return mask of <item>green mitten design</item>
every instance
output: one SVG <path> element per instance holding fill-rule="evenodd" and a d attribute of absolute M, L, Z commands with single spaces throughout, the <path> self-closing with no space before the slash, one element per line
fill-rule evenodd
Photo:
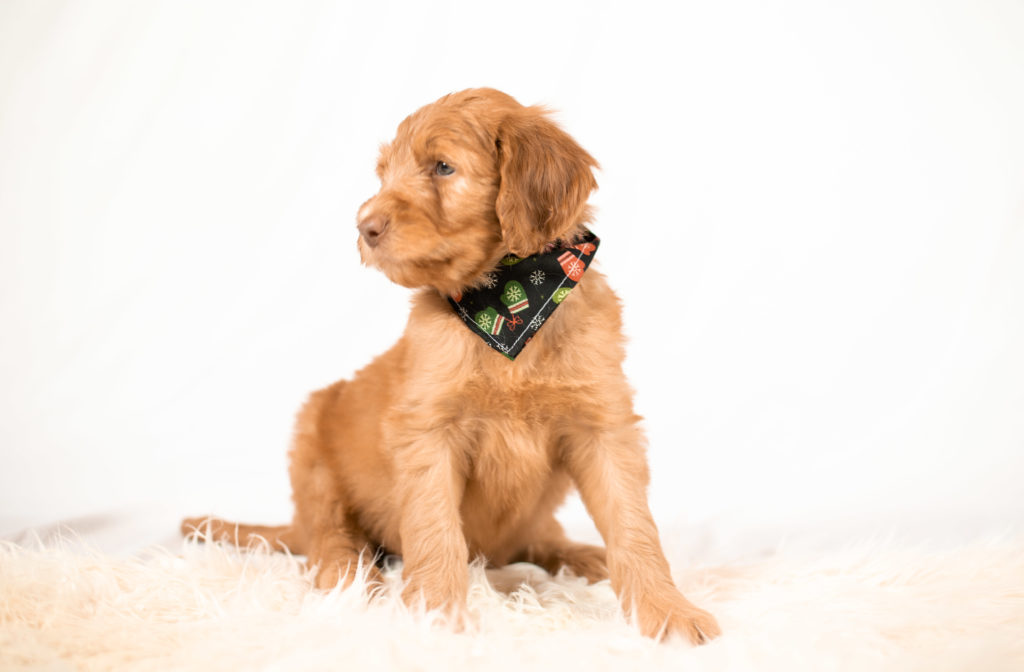
<path fill-rule="evenodd" d="M 513 314 L 519 313 L 529 307 L 529 302 L 523 287 L 518 281 L 510 281 L 505 284 L 503 292 L 500 298 L 503 304 L 508 307 L 509 311 Z"/>
<path fill-rule="evenodd" d="M 498 313 L 493 307 L 489 307 L 484 310 L 477 312 L 474 319 L 478 327 L 486 333 L 493 335 L 499 334 L 505 322 L 505 318 Z"/>
<path fill-rule="evenodd" d="M 562 287 L 555 291 L 552 297 L 553 301 L 557 304 L 560 304 L 565 298 L 572 291 L 572 287 Z"/>

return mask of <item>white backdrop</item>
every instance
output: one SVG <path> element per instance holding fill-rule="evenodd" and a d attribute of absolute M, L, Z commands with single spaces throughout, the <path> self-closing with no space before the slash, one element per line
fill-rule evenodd
<path fill-rule="evenodd" d="M 406 114 L 445 93 L 472 86 L 500 87 L 525 103 L 549 103 L 569 131 L 602 163 L 596 230 L 604 239 L 599 263 L 626 302 L 630 375 L 651 436 L 652 506 L 660 520 L 791 526 L 857 519 L 1024 521 L 1024 99 L 1024 6 L 1011 0 L 723 3 L 467 2 L 262 3 L 3 0 L 0 14 L 0 527 L 7 529 L 88 513 L 152 506 L 187 514 L 211 512 L 270 522 L 290 516 L 285 454 L 293 414 L 308 391 L 350 374 L 389 346 L 403 329 L 408 292 L 358 264 L 354 212 L 375 191 L 374 152 Z"/>

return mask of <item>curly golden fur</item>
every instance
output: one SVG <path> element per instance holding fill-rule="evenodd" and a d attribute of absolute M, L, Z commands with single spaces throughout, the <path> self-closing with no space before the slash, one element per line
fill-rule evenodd
<path fill-rule="evenodd" d="M 403 338 L 353 377 L 314 393 L 299 414 L 290 456 L 295 515 L 291 525 L 282 527 L 241 526 L 217 520 L 189 519 L 182 524 L 185 531 L 207 524 L 214 537 L 245 542 L 256 534 L 304 555 L 318 567 L 317 585 L 327 588 L 349 580 L 362 552 L 382 547 L 403 556 L 404 599 L 460 614 L 466 598 L 469 558 L 481 555 L 494 565 L 527 560 L 555 573 L 562 566 L 592 581 L 609 578 L 623 606 L 647 636 L 681 634 L 696 644 L 720 634 L 714 617 L 688 602 L 674 586 L 646 500 L 648 477 L 644 438 L 621 365 L 624 355 L 619 301 L 600 272 L 592 268 L 514 362 L 493 351 L 461 322 L 444 297 L 475 285 L 508 253 L 529 255 L 553 240 L 574 238 L 590 219 L 587 198 L 596 185 L 592 172 L 597 162 L 538 107 L 523 107 L 508 95 L 488 88 L 450 94 L 412 114 L 400 124 L 394 141 L 382 147 L 377 169 L 382 188 L 358 210 L 359 248 L 363 261 L 402 285 L 418 289 Z M 575 485 L 606 544 L 606 549 L 568 541 L 553 513 Z"/>

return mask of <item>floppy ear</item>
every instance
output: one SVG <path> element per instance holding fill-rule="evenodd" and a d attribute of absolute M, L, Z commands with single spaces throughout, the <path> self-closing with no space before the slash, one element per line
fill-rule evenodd
<path fill-rule="evenodd" d="M 566 133 L 546 117 L 544 109 L 531 107 L 515 111 L 503 120 L 498 130 L 498 155 L 500 175 L 500 185 L 496 203 L 496 212 L 508 250 L 518 256 L 526 256 L 541 250 L 545 244 L 572 231 L 586 217 L 586 202 L 591 191 L 598 187 L 590 168 L 598 166 L 597 162 Z"/>

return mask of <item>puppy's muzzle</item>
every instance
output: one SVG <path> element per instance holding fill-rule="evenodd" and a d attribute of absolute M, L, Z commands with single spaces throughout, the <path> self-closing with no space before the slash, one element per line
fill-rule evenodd
<path fill-rule="evenodd" d="M 387 231 L 389 225 L 389 221 L 386 217 L 375 214 L 370 214 L 358 222 L 358 228 L 362 237 L 370 247 L 376 247 Z"/>

